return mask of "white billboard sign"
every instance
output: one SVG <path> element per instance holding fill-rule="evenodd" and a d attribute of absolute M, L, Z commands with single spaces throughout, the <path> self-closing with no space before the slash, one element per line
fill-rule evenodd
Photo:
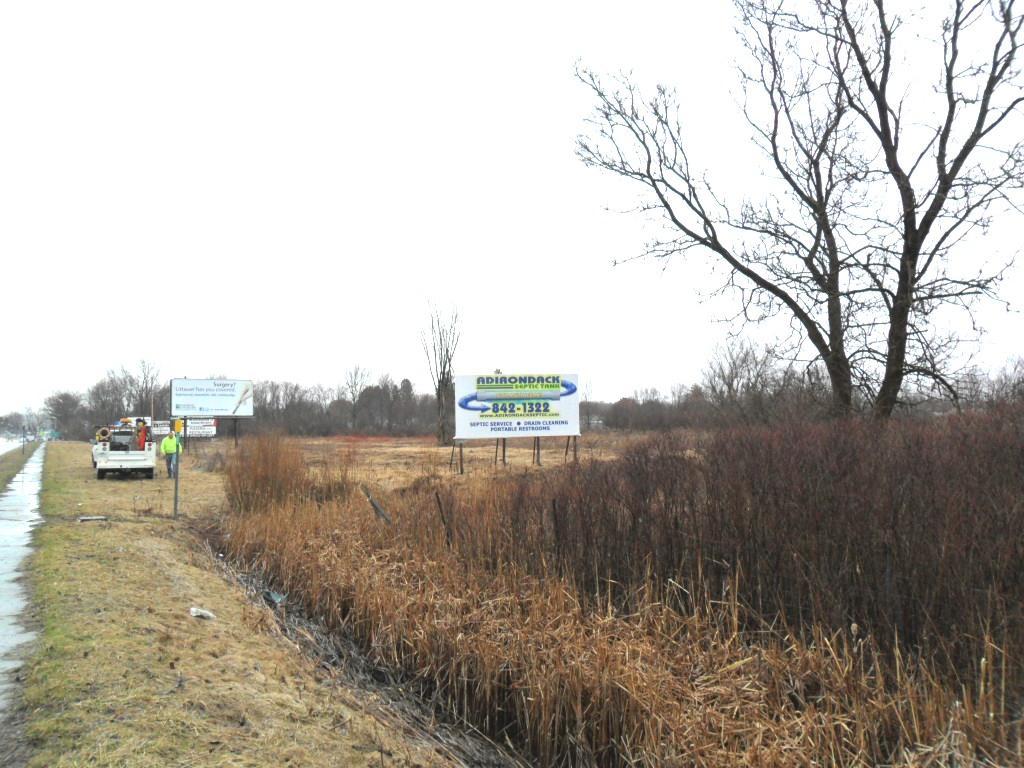
<path fill-rule="evenodd" d="M 253 383 L 249 380 L 205 379 L 171 379 L 171 417 L 253 417 Z"/>
<path fill-rule="evenodd" d="M 455 377 L 456 419 L 456 439 L 488 439 L 518 437 L 576 436 L 580 434 L 578 376 L 574 374 L 495 374 L 489 375 Z"/>

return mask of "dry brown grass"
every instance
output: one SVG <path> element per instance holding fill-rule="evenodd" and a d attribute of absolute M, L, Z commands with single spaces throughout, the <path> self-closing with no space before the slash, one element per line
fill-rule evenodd
<path fill-rule="evenodd" d="M 340 436 L 333 438 L 289 439 L 290 443 L 300 448 L 309 466 L 334 466 L 340 462 L 345 466 L 354 481 L 388 489 L 404 488 L 424 478 L 441 478 L 458 483 L 474 477 L 534 471 L 561 466 L 566 462 L 565 438 L 542 438 L 542 466 L 538 468 L 532 464 L 532 449 L 530 440 L 508 440 L 505 466 L 501 465 L 500 447 L 495 465 L 495 443 L 475 442 L 466 444 L 463 451 L 464 476 L 457 476 L 458 450 L 453 456 L 452 447 L 438 446 L 432 437 L 397 438 Z M 587 434 L 578 439 L 578 454 L 581 460 L 591 459 L 602 460 L 616 457 L 642 437 L 636 435 L 608 432 Z"/>
<path fill-rule="evenodd" d="M 226 483 L 227 501 L 233 508 L 249 510 L 263 509 L 289 499 L 306 499 L 322 503 L 328 500 L 347 497 L 353 491 L 346 465 L 327 455 L 322 461 L 307 463 L 297 445 L 277 435 L 268 435 L 258 440 L 243 441 L 239 448 L 232 453 L 232 460 L 226 464 Z"/>
<path fill-rule="evenodd" d="M 394 524 L 386 526 L 360 496 L 320 504 L 296 499 L 224 520 L 225 547 L 242 563 L 263 573 L 336 631 L 350 633 L 373 658 L 411 676 L 427 696 L 501 740 L 509 740 L 544 765 L 736 766 L 875 765 L 1021 764 L 1020 722 L 995 717 L 1007 704 L 991 670 L 967 692 L 947 688 L 926 666 L 897 650 L 889 656 L 853 628 L 833 631 L 812 627 L 799 635 L 761 624 L 733 598 L 740 590 L 738 579 L 714 599 L 690 584 L 641 582 L 627 596 L 582 595 L 554 569 L 534 562 L 529 570 L 501 556 L 506 549 L 498 539 L 466 556 L 452 535 L 483 536 L 478 520 L 455 521 L 437 489 L 454 481 L 437 468 L 437 450 L 409 446 L 389 463 L 379 447 L 353 448 L 351 476 L 367 472 Z M 462 494 L 486 500 L 493 468 L 476 466 L 472 475 L 455 480 Z M 372 474 L 394 468 L 397 479 Z M 415 476 L 414 461 L 427 470 Z M 360 451 L 377 452 L 367 461 Z"/>

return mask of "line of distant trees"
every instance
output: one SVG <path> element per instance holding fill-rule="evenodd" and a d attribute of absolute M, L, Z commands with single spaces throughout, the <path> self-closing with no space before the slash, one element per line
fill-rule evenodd
<path fill-rule="evenodd" d="M 254 422 L 243 422 L 243 430 L 273 430 L 301 436 L 323 436 L 341 434 L 402 435 L 431 435 L 437 428 L 437 408 L 434 394 L 417 394 L 410 380 L 406 378 L 397 383 L 387 374 L 373 382 L 368 372 L 356 366 L 347 373 L 344 381 L 336 387 L 304 386 L 290 382 L 262 381 L 254 383 Z M 44 412 L 52 427 L 67 439 L 85 439 L 93 435 L 97 426 L 111 423 L 124 416 L 151 415 L 158 419 L 168 419 L 170 410 L 169 383 L 161 379 L 155 366 L 144 361 L 135 369 L 111 370 L 83 393 L 67 390 L 55 392 L 45 399 Z M 22 414 L 9 414 L 11 421 L 18 421 L 16 432 L 20 432 Z"/>
<path fill-rule="evenodd" d="M 803 368 L 781 361 L 770 348 L 761 349 L 742 343 L 723 349 L 705 370 L 702 382 L 688 387 L 678 386 L 667 396 L 654 389 L 644 389 L 610 404 L 586 402 L 580 405 L 583 429 L 599 427 L 627 430 L 653 430 L 679 428 L 711 428 L 828 419 L 833 415 L 831 390 L 827 376 L 818 364 Z M 952 393 L 946 387 L 905 391 L 897 411 L 912 415 L 938 415 L 966 408 L 990 408 L 1005 405 L 1024 406 L 1024 359 L 1018 359 L 993 376 L 973 368 L 960 372 Z M 855 411 L 870 412 L 870 401 L 854 399 Z"/>
<path fill-rule="evenodd" d="M 19 436 L 24 433 L 35 434 L 40 426 L 41 419 L 40 415 L 32 410 L 27 412 L 11 412 L 5 415 L 0 416 L 0 436 L 9 435 Z"/>
<path fill-rule="evenodd" d="M 321 436 L 340 434 L 400 435 L 404 436 L 433 434 L 437 427 L 436 397 L 432 394 L 417 394 L 407 377 L 396 384 L 390 376 L 384 374 L 374 383 L 360 380 L 358 376 L 333 389 L 320 386 L 307 387 L 287 382 L 264 381 L 255 383 L 254 400 L 254 415 L 260 428 L 278 430 L 294 435 Z"/>
<path fill-rule="evenodd" d="M 782 361 L 771 350 L 742 343 L 723 349 L 706 368 L 700 384 L 675 387 L 667 396 L 655 389 L 645 389 L 611 403 L 583 399 L 580 415 L 582 429 L 655 430 L 678 428 L 709 428 L 826 419 L 832 416 L 830 384 L 824 372 L 816 364 L 803 368 Z M 255 381 L 253 422 L 243 422 L 242 431 L 279 431 L 296 436 L 322 436 L 348 434 L 411 436 L 437 433 L 437 397 L 432 393 L 417 393 L 407 377 L 396 382 L 386 373 L 374 381 L 368 372 L 355 365 L 340 384 L 330 388 L 275 381 Z M 170 407 L 169 386 L 151 363 L 141 362 L 136 370 L 112 370 L 83 393 L 59 390 L 48 397 L 42 413 L 0 415 L 0 432 L 18 433 L 48 426 L 69 439 L 87 439 L 98 425 L 109 424 L 124 416 L 153 414 L 158 420 L 168 418 Z M 973 369 L 960 374 L 953 398 L 945 388 L 906 393 L 900 409 L 911 414 L 940 414 L 963 408 L 991 407 L 1006 404 L 1024 405 L 1024 359 L 1019 359 L 993 376 Z M 859 410 L 870 411 L 867 399 Z"/>

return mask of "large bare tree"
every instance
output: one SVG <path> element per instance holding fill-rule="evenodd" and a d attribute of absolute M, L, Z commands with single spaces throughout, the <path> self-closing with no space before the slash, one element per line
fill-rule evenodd
<path fill-rule="evenodd" d="M 438 413 L 437 436 L 439 444 L 447 444 L 453 439 L 454 403 L 454 386 L 453 367 L 454 357 L 460 338 L 460 331 L 457 311 L 453 311 L 448 317 L 444 317 L 437 309 L 431 311 L 429 335 L 423 333 L 421 340 L 436 396 Z"/>
<path fill-rule="evenodd" d="M 1013 198 L 1024 182 L 1024 144 L 1019 109 L 1024 99 L 1020 63 L 1022 16 L 1014 0 L 945 0 L 894 14 L 891 0 L 736 0 L 745 55 L 741 68 L 744 113 L 772 178 L 762 197 L 733 204 L 693 165 L 682 121 L 711 119 L 698 105 L 688 106 L 663 86 L 648 98 L 624 75 L 607 82 L 585 68 L 578 75 L 596 96 L 596 110 L 577 146 L 582 161 L 640 183 L 647 190 L 642 207 L 661 215 L 669 234 L 650 243 L 647 253 L 664 257 L 702 249 L 727 269 L 725 288 L 737 289 L 747 321 L 784 313 L 794 332 L 793 357 L 810 352 L 827 370 L 835 413 L 849 413 L 861 395 L 879 417 L 891 415 L 907 379 L 924 379 L 956 395 L 948 367 L 959 339 L 947 321 L 935 322 L 950 309 L 969 309 L 978 298 L 991 297 L 1007 264 L 989 262 L 957 246 L 1001 212 L 1017 210 Z"/>

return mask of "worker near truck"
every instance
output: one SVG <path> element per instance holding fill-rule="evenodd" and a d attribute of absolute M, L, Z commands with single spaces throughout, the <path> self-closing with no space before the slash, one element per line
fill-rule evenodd
<path fill-rule="evenodd" d="M 160 449 L 165 458 L 168 478 L 172 478 L 177 471 L 177 464 L 179 456 L 182 450 L 182 444 L 176 433 L 172 430 L 161 442 Z"/>
<path fill-rule="evenodd" d="M 148 432 L 148 428 L 143 418 L 136 418 L 136 438 L 138 450 L 144 450 L 149 439 Z"/>

